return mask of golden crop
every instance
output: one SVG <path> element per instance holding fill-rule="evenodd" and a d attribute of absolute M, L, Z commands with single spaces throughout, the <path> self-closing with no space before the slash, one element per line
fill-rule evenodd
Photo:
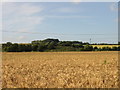
<path fill-rule="evenodd" d="M 116 47 L 120 46 L 120 45 L 91 45 L 94 47 L 103 48 L 104 47 L 108 47 L 113 48 L 111 47 Z"/>
<path fill-rule="evenodd" d="M 118 86 L 118 53 L 117 51 L 113 52 L 109 52 L 105 51 L 107 52 L 21 52 L 11 53 L 5 52 L 1 55 L 3 55 L 2 63 L 3 61 L 3 76 L 2 83 L 3 81 L 2 87 L 5 88 L 117 88 Z"/>

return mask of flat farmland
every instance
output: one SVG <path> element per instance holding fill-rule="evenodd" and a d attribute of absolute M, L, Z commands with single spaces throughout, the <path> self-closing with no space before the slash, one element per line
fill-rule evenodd
<path fill-rule="evenodd" d="M 118 86 L 118 53 L 117 51 L 113 52 L 109 52 L 105 51 L 107 52 L 15 52 L 17 53 L 11 52 L 6 52 L 2 53 L 2 61 L 3 67 L 2 65 L 3 70 L 2 87 L 5 88 L 117 88 Z"/>
<path fill-rule="evenodd" d="M 112 48 L 115 47 L 119 47 L 120 45 L 91 45 L 94 47 L 103 48 L 104 47 L 108 47 Z"/>

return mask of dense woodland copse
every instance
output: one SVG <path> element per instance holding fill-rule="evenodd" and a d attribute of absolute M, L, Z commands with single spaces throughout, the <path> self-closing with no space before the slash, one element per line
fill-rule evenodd
<path fill-rule="evenodd" d="M 118 47 L 111 47 L 113 48 L 109 47 L 101 47 L 103 48 L 94 47 L 87 42 L 85 43 L 77 41 L 60 41 L 57 39 L 46 39 L 44 40 L 38 40 L 32 41 L 32 42 L 27 44 L 23 44 L 13 43 L 9 42 L 2 44 L 2 51 L 5 52 L 30 52 L 32 51 L 43 52 L 47 51 L 45 52 L 50 51 L 120 51 L 120 46 Z"/>

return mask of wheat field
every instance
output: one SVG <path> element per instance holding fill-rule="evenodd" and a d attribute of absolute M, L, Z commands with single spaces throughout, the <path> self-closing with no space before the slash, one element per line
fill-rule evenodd
<path fill-rule="evenodd" d="M 118 88 L 118 52 L 116 51 L 109 52 L 105 51 L 107 52 L 15 52 L 3 52 L 2 55 L 2 70 L 3 68 L 2 88 Z"/>

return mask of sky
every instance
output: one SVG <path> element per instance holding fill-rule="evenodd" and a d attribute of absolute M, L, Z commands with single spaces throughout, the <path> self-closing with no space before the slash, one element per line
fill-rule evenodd
<path fill-rule="evenodd" d="M 61 40 L 70 41 L 78 41 L 89 42 L 91 37 L 92 44 L 93 43 L 117 43 L 118 41 L 118 13 L 117 9 L 118 3 L 112 2 L 78 2 L 74 1 L 76 2 L 25 2 L 9 2 L 3 3 L 2 12 L 2 42 L 8 42 L 8 41 L 12 42 L 25 43 L 30 42 L 34 40 L 42 40 L 48 38 L 53 38 Z"/>

